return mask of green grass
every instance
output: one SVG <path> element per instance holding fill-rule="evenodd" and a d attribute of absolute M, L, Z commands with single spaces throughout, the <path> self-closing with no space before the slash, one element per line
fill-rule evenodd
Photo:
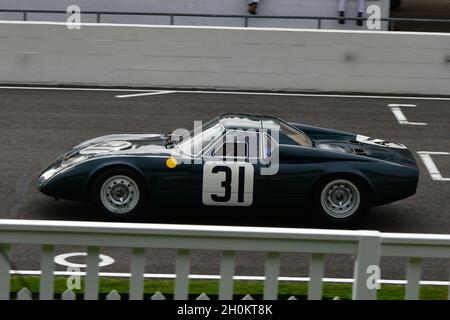
<path fill-rule="evenodd" d="M 337 296 L 341 299 L 351 299 L 351 294 L 352 284 L 347 284 L 325 283 L 323 286 L 323 295 L 324 299 L 331 299 Z M 301 282 L 279 282 L 279 296 L 286 297 L 294 295 L 298 298 L 307 297 L 308 284 Z M 219 282 L 211 280 L 190 280 L 189 293 L 197 295 L 204 293 L 214 296 L 218 294 L 219 286 Z M 13 276 L 11 280 L 11 292 L 15 293 L 26 286 L 32 293 L 39 293 L 39 277 L 31 276 Z M 254 296 L 263 295 L 263 282 L 259 281 L 234 281 L 234 295 L 241 295 L 249 294 Z M 100 281 L 100 293 L 108 293 L 113 290 L 123 293 L 127 293 L 129 288 L 128 279 L 118 278 L 102 278 Z M 147 294 L 152 294 L 159 291 L 165 294 L 172 294 L 174 289 L 174 280 L 151 280 L 146 280 L 144 284 L 144 292 Z M 382 285 L 378 293 L 378 300 L 400 300 L 404 299 L 404 286 L 400 285 Z M 427 300 L 447 300 L 447 287 L 443 286 L 421 286 L 420 299 Z M 66 282 L 67 278 L 63 277 L 55 277 L 55 293 L 61 293 L 67 289 Z M 74 290 L 75 293 L 82 293 L 82 290 Z M 81 289 L 84 285 L 82 279 Z"/>

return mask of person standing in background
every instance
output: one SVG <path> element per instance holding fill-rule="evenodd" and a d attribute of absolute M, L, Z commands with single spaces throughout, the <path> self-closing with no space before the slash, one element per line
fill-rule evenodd
<path fill-rule="evenodd" d="M 362 17 L 365 10 L 365 0 L 355 0 L 357 1 L 357 6 L 358 15 L 357 25 L 362 27 L 363 21 Z M 340 25 L 345 23 L 345 18 L 344 20 L 347 1 L 348 0 L 339 0 L 339 8 L 338 8 L 340 20 L 339 21 Z"/>
<path fill-rule="evenodd" d="M 256 15 L 257 13 L 257 9 L 259 1 L 260 0 L 249 0 L 248 3 L 248 12 L 253 15 Z"/>

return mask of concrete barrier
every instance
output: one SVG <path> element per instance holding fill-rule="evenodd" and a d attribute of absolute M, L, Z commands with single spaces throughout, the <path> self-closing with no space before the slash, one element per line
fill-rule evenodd
<path fill-rule="evenodd" d="M 125 25 L 82 25 L 81 30 L 69 30 L 64 24 L 50 23 L 12 23 L 0 22 L 0 83 L 12 83 L 159 87 L 248 89 L 255 90 L 282 90 L 429 94 L 449 94 L 450 84 L 450 34 L 400 33 L 378 32 L 263 29 L 214 28 Z"/>

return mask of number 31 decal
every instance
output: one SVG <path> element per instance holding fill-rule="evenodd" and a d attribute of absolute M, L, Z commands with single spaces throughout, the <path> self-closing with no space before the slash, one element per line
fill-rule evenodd
<path fill-rule="evenodd" d="M 252 205 L 253 199 L 253 187 L 254 169 L 252 164 L 243 162 L 243 163 L 220 162 L 214 161 L 209 161 L 204 164 L 203 173 L 203 182 L 202 201 L 204 205 L 233 206 L 248 206 Z"/>

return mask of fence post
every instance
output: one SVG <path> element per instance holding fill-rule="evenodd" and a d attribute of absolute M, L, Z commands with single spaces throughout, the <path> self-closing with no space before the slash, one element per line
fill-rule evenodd
<path fill-rule="evenodd" d="M 10 296 L 10 270 L 11 266 L 10 255 L 10 244 L 0 244 L 0 300 L 9 300 Z"/>
<path fill-rule="evenodd" d="M 233 296 L 233 285 L 234 287 L 233 278 L 235 266 L 235 255 L 233 251 L 225 251 L 222 252 L 220 272 L 221 274 L 219 289 L 219 300 L 232 300 Z"/>
<path fill-rule="evenodd" d="M 380 259 L 381 239 L 379 231 L 359 231 L 359 242 L 357 255 L 354 267 L 354 280 L 352 294 L 352 300 L 376 300 L 377 290 L 376 288 L 369 288 L 368 283 L 368 277 L 372 275 L 367 272 L 369 266 L 379 266 Z"/>
<path fill-rule="evenodd" d="M 55 247 L 50 245 L 43 245 L 41 251 L 41 267 L 40 290 L 40 300 L 53 300 L 54 296 L 54 257 Z"/>
<path fill-rule="evenodd" d="M 311 257 L 309 275 L 310 273 L 310 280 L 308 286 L 308 300 L 321 300 L 322 298 L 323 277 L 324 271 L 324 254 L 312 254 Z"/>
<path fill-rule="evenodd" d="M 174 300 L 187 300 L 188 298 L 189 281 L 190 263 L 190 251 L 185 249 L 179 249 L 177 253 L 176 262 L 176 274 L 175 287 Z"/>
<path fill-rule="evenodd" d="M 389 29 L 390 31 L 394 31 L 395 27 L 395 21 L 390 21 L 390 25 Z"/>
<path fill-rule="evenodd" d="M 130 268 L 131 270 L 130 285 L 129 300 L 142 300 L 144 292 L 144 283 L 145 261 L 145 249 L 141 248 L 132 248 L 131 264 Z"/>
<path fill-rule="evenodd" d="M 99 247 L 88 247 L 87 260 L 87 266 L 85 282 L 85 287 L 84 300 L 98 300 L 99 280 Z"/>
<path fill-rule="evenodd" d="M 97 13 L 96 18 L 97 23 L 100 23 L 101 21 L 101 17 L 100 13 Z"/>
<path fill-rule="evenodd" d="M 265 276 L 264 289 L 263 300 L 276 300 L 278 295 L 278 279 L 280 263 L 280 257 L 279 253 L 275 252 L 268 252 L 266 255 Z"/>
<path fill-rule="evenodd" d="M 418 300 L 420 295 L 420 281 L 422 266 L 422 259 L 418 258 L 410 258 L 408 263 L 407 276 L 407 281 L 405 293 L 405 300 Z"/>

